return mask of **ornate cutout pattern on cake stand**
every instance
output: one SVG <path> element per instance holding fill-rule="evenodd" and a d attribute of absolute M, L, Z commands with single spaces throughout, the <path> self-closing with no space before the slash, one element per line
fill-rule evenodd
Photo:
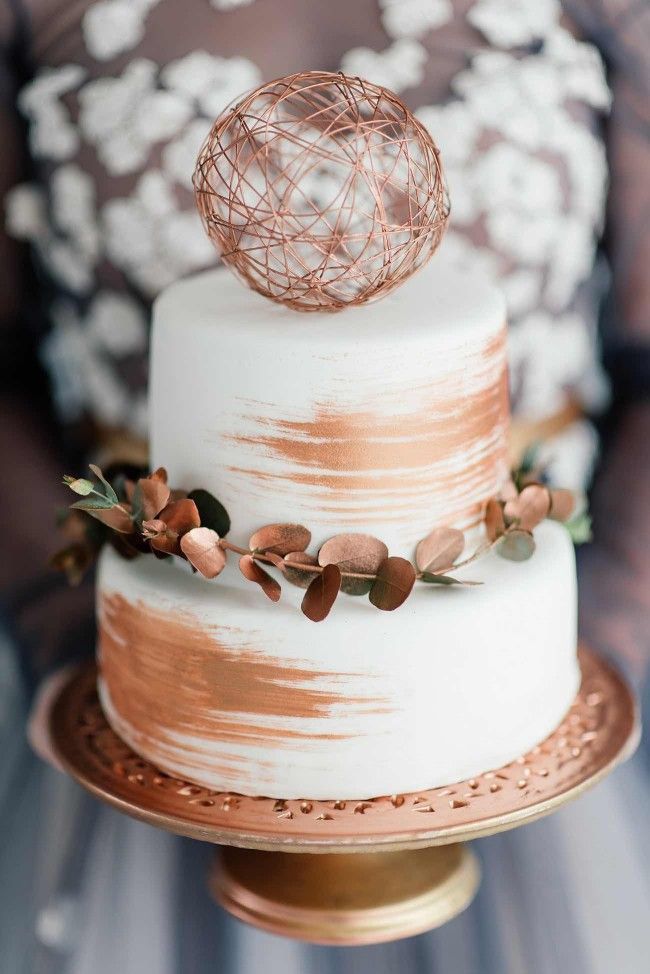
<path fill-rule="evenodd" d="M 413 934 L 443 923 L 468 906 L 478 886 L 479 874 L 473 854 L 459 843 L 535 821 L 593 785 L 633 752 L 640 734 L 633 694 L 619 675 L 602 659 L 583 647 L 580 652 L 582 686 L 560 726 L 543 742 L 507 766 L 458 783 L 421 792 L 352 801 L 286 800 L 213 791 L 169 776 L 136 755 L 109 727 L 97 699 L 95 665 L 77 671 L 59 692 L 48 713 L 51 744 L 59 764 L 93 794 L 131 816 L 182 835 L 238 848 L 225 850 L 211 884 L 221 902 L 238 917 L 275 932 L 320 943 L 355 944 L 379 942 Z M 268 856 L 278 854 L 270 870 Z M 320 864 L 308 853 L 321 853 Z M 326 883 L 314 882 L 321 873 Z"/>

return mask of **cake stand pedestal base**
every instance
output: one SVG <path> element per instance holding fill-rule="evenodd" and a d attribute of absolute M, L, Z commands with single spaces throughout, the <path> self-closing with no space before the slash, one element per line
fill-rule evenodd
<path fill-rule="evenodd" d="M 219 853 L 210 881 L 211 888 L 218 901 L 230 912 L 240 919 L 268 931 L 315 943 L 333 945 L 360 945 L 389 941 L 417 934 L 444 924 L 468 907 L 478 888 L 481 872 L 475 856 L 463 842 L 449 845 L 402 851 L 336 854 L 284 853 L 225 847 Z"/>
<path fill-rule="evenodd" d="M 224 847 L 211 877 L 211 888 L 224 907 L 239 918 L 266 930 L 315 943 L 349 945 L 376 943 L 413 935 L 444 923 L 462 911 L 471 901 L 479 882 L 479 865 L 464 841 L 522 825 L 545 816 L 598 782 L 633 751 L 640 733 L 633 695 L 625 682 L 607 663 L 583 647 L 580 653 L 582 683 L 573 704 L 556 730 L 544 741 L 508 765 L 453 784 L 413 793 L 355 800 L 276 799 L 219 792 L 177 778 L 138 756 L 109 726 L 98 702 L 94 664 L 74 673 L 53 690 L 45 716 L 49 753 L 54 761 L 94 795 L 119 810 L 149 824 Z"/>

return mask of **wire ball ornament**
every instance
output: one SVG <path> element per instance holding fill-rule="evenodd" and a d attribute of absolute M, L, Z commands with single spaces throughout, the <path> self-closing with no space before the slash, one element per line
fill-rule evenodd
<path fill-rule="evenodd" d="M 254 290 L 299 311 L 334 311 L 380 298 L 402 283 L 431 257 L 441 240 L 450 213 L 439 152 L 428 132 L 393 92 L 363 80 L 329 72 L 303 72 L 264 84 L 217 118 L 199 154 L 193 179 L 197 204 L 203 223 L 226 265 Z"/>

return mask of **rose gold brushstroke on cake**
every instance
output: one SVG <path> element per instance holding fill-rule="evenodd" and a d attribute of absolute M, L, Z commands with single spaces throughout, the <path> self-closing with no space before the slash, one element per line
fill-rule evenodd
<path fill-rule="evenodd" d="M 275 492 L 304 487 L 319 512 L 348 513 L 353 520 L 407 522 L 431 508 L 432 497 L 439 497 L 447 506 L 445 521 L 476 522 L 479 507 L 498 487 L 506 469 L 508 416 L 507 373 L 505 366 L 505 329 L 486 343 L 467 365 L 477 389 L 468 393 L 460 377 L 435 381 L 423 389 L 391 389 L 391 400 L 416 401 L 411 408 L 394 416 L 387 412 L 383 393 L 378 400 L 378 408 L 351 409 L 337 400 L 317 402 L 309 419 L 274 418 L 266 405 L 260 413 L 243 415 L 246 431 L 223 436 L 253 456 L 276 462 L 275 467 L 229 466 L 229 470 L 258 482 L 267 482 Z M 459 454 L 464 458 L 462 466 L 455 462 Z"/>
<path fill-rule="evenodd" d="M 237 645 L 233 631 L 203 628 L 197 620 L 181 612 L 158 611 L 140 602 L 131 602 L 119 594 L 104 594 L 100 600 L 98 653 L 105 706 L 116 730 L 144 755 L 166 767 L 165 755 L 173 755 L 198 772 L 207 764 L 214 773 L 215 743 L 224 747 L 216 756 L 230 766 L 235 757 L 227 745 L 253 745 L 257 747 L 307 748 L 316 741 L 345 739 L 346 734 L 326 733 L 308 724 L 328 716 L 334 707 L 343 708 L 348 716 L 387 713 L 385 700 L 371 695 L 360 697 L 345 692 L 345 678 L 359 674 L 324 673 L 303 667 L 297 659 L 280 660 L 260 650 Z M 244 770 L 246 759 L 237 753 L 238 771 Z"/>

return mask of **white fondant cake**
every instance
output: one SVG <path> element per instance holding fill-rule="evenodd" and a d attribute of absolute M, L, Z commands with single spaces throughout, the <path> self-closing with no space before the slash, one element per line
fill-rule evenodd
<path fill-rule="evenodd" d="M 378 534 L 393 554 L 412 555 L 412 545 L 439 523 L 457 523 L 460 528 L 477 521 L 484 501 L 498 491 L 507 473 L 508 400 L 507 396 L 505 307 L 500 293 L 481 277 L 471 279 L 436 259 L 393 294 L 377 303 L 336 314 L 301 314 L 272 303 L 246 288 L 224 269 L 194 277 L 169 287 L 155 303 L 151 365 L 150 415 L 152 463 L 165 466 L 174 487 L 203 487 L 219 497 L 229 512 L 237 535 L 245 540 L 261 525 L 292 520 L 307 525 L 317 546 L 335 533 L 357 531 Z"/>
<path fill-rule="evenodd" d="M 324 624 L 313 624 L 298 611 L 303 591 L 287 585 L 278 604 L 265 603 L 262 596 L 233 569 L 211 583 L 148 557 L 129 563 L 110 550 L 103 553 L 100 576 L 101 699 L 110 723 L 131 746 L 164 770 L 215 788 L 274 797 L 344 799 L 414 791 L 449 783 L 504 764 L 543 739 L 560 721 L 577 691 L 575 566 L 571 540 L 562 526 L 548 522 L 537 528 L 538 550 L 527 563 L 512 563 L 493 554 L 463 570 L 464 576 L 485 582 L 480 588 L 450 590 L 421 585 L 395 614 L 378 612 L 363 599 L 342 596 Z"/>
<path fill-rule="evenodd" d="M 214 788 L 276 797 L 357 798 L 430 788 L 502 765 L 538 742 L 558 724 L 577 691 L 575 567 L 571 542 L 563 527 L 547 522 L 536 529 L 537 551 L 528 563 L 512 563 L 491 554 L 461 571 L 484 585 L 460 590 L 420 585 L 396 613 L 380 612 L 365 599 L 341 595 L 326 622 L 314 624 L 299 613 L 302 591 L 284 583 L 281 603 L 273 604 L 238 574 L 236 557 L 213 583 L 189 574 L 182 565 L 143 558 L 128 563 L 109 550 L 102 557 L 98 590 L 100 693 L 110 724 L 142 755 L 173 774 Z M 312 530 L 314 551 L 331 535 L 349 531 L 369 532 L 389 544 L 390 553 L 412 558 L 414 543 L 439 524 L 477 525 L 486 501 L 499 490 L 507 471 L 507 405 L 504 309 L 499 293 L 480 278 L 461 276 L 438 258 L 385 301 L 335 315 L 300 316 L 247 291 L 225 271 L 212 272 L 171 286 L 155 305 L 151 385 L 152 464 L 166 466 L 172 487 L 209 489 L 223 501 L 233 521 L 229 539 L 245 546 L 252 531 L 272 522 L 300 522 Z"/>

